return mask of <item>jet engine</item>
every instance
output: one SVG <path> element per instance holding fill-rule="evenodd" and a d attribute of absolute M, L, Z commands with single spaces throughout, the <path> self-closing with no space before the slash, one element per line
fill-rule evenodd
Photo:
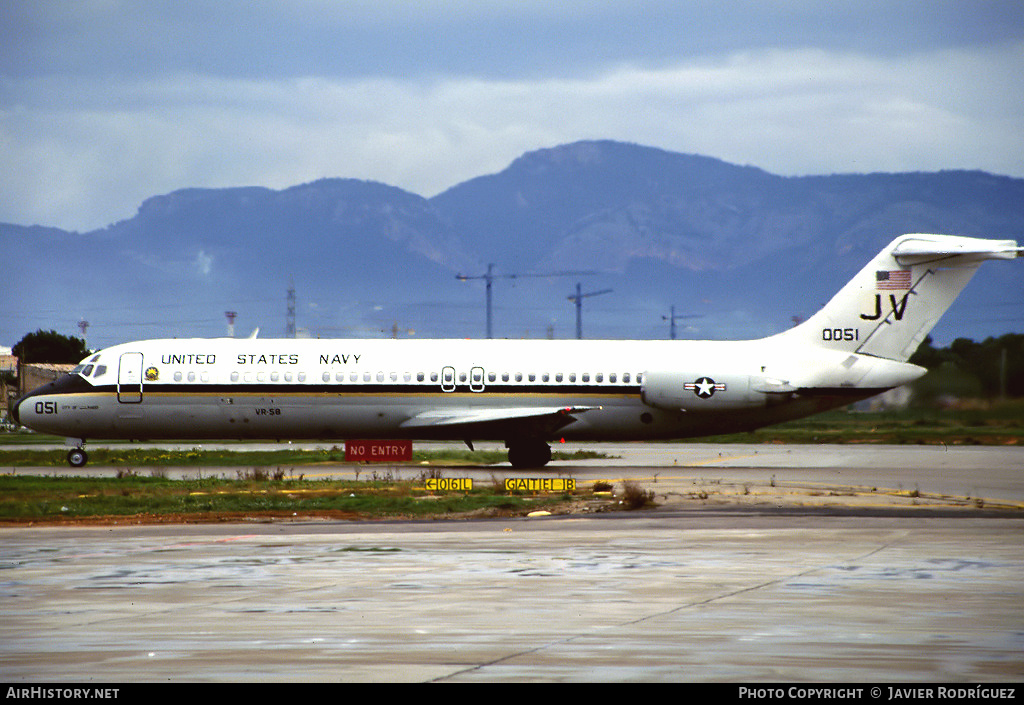
<path fill-rule="evenodd" d="M 743 375 L 710 376 L 706 374 L 683 372 L 650 371 L 644 373 L 641 388 L 641 397 L 644 403 L 650 406 L 663 409 L 691 411 L 702 410 L 724 410 L 749 406 L 752 402 L 749 376 Z"/>

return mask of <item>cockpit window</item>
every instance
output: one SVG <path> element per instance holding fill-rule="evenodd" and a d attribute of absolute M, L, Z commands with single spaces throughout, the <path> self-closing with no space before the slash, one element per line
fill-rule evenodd
<path fill-rule="evenodd" d="M 99 377 L 105 374 L 107 370 L 107 365 L 97 365 L 95 372 L 95 377 Z"/>
<path fill-rule="evenodd" d="M 94 370 L 94 365 L 88 364 L 82 372 L 82 376 L 87 377 L 91 375 Z"/>
<path fill-rule="evenodd" d="M 84 370 L 85 366 L 81 364 L 76 366 L 71 370 L 69 374 L 79 374 Z"/>

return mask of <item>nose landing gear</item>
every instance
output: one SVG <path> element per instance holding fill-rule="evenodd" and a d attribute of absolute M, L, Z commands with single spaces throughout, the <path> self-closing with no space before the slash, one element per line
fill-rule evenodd
<path fill-rule="evenodd" d="M 82 445 L 70 450 L 66 456 L 68 464 L 72 467 L 79 468 L 85 466 L 88 461 L 88 454 Z"/>

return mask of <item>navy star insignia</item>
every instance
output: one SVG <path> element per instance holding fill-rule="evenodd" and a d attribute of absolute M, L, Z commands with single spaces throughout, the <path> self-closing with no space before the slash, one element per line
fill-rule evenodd
<path fill-rule="evenodd" d="M 705 399 L 712 397 L 716 391 L 726 391 L 726 384 L 722 383 L 717 383 L 712 379 L 708 377 L 701 377 L 691 383 L 684 383 L 684 389 L 694 392 L 699 398 Z"/>

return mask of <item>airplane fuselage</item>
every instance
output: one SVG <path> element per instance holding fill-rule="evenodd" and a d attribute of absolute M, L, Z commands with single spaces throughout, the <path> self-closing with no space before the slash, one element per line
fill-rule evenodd
<path fill-rule="evenodd" d="M 550 457 L 549 440 L 635 440 L 685 438 L 749 430 L 840 406 L 913 381 L 926 371 L 906 361 L 985 259 L 1016 259 L 1021 251 L 1014 241 L 909 234 L 892 241 L 817 313 L 796 328 L 757 341 L 337 340 L 178 339 L 142 341 L 109 347 L 84 360 L 74 372 L 21 398 L 12 410 L 15 420 L 38 431 L 86 439 L 327 439 L 374 438 L 504 440 L 514 466 L 544 465 Z M 80 450 L 69 454 L 69 463 L 84 464 L 86 455 Z"/>
<path fill-rule="evenodd" d="M 555 431 L 567 439 L 660 439 L 743 430 L 814 412 L 876 393 L 884 387 L 857 388 L 837 382 L 812 394 L 759 392 L 768 378 L 789 377 L 795 362 L 791 350 L 783 356 L 753 342 L 647 341 L 395 340 L 293 340 L 178 339 L 145 341 L 111 347 L 89 358 L 71 375 L 19 404 L 19 421 L 37 430 L 87 439 L 134 438 L 340 439 L 345 437 L 484 439 L 508 440 L 508 436 L 530 434 L 514 414 L 517 409 L 588 409 Z M 665 373 L 673 376 L 671 400 L 660 401 L 650 383 Z M 509 418 L 474 417 L 474 410 L 507 409 Z M 443 423 L 456 415 L 461 423 Z"/>

